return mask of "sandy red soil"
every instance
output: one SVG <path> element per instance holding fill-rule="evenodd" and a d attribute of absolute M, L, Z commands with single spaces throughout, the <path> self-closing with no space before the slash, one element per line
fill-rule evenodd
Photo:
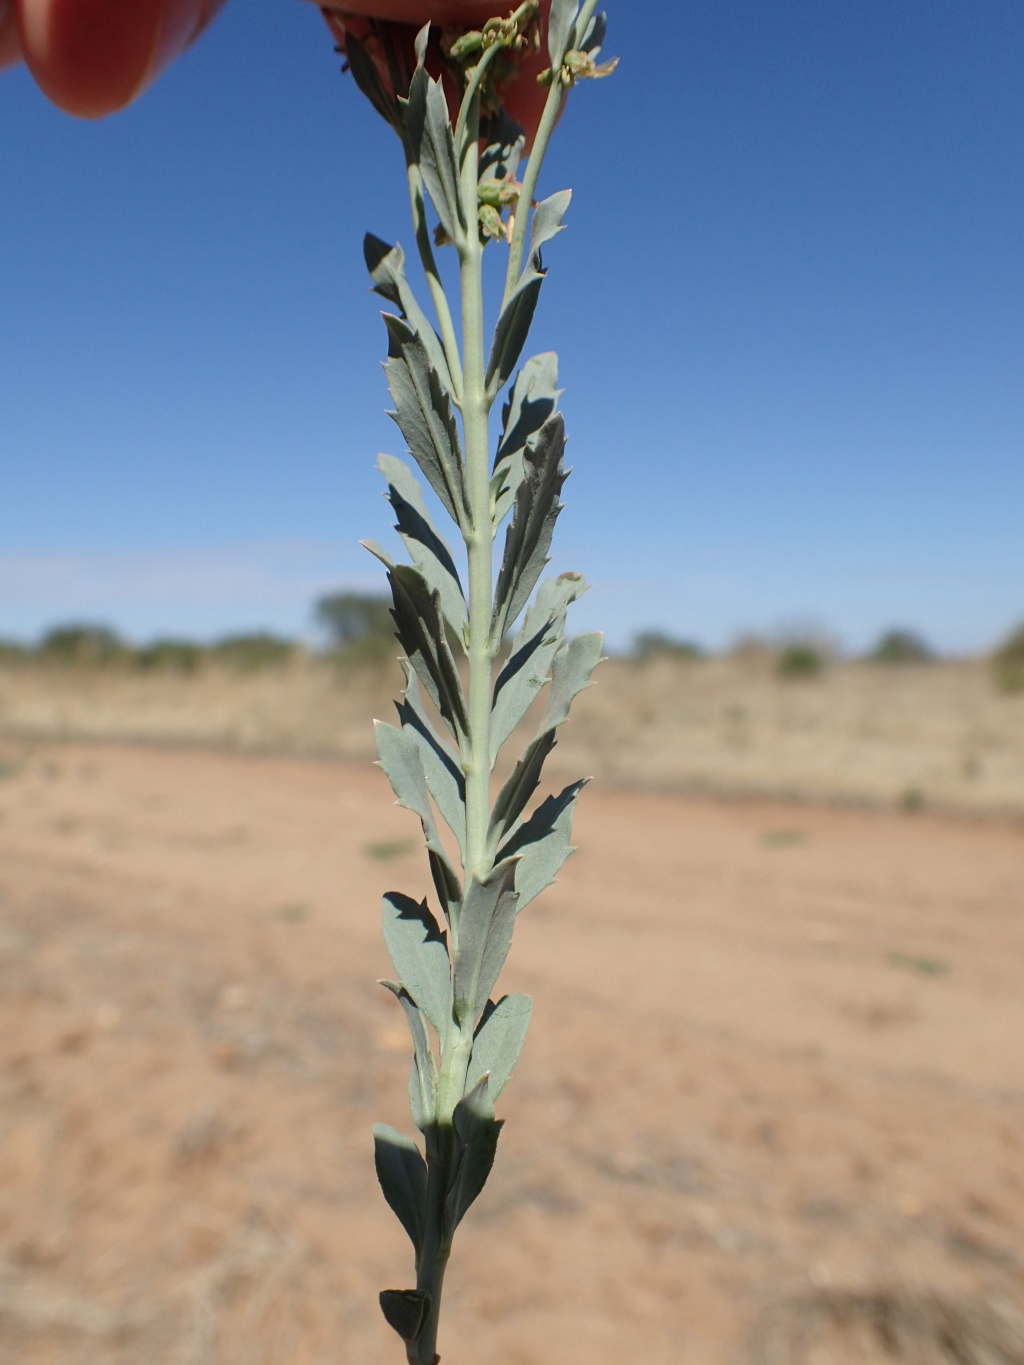
<path fill-rule="evenodd" d="M 456 1240 L 442 1335 L 443 1365 L 741 1361 L 1024 1361 L 1024 826 L 1015 824 L 630 794 L 595 787 L 586 792 L 577 825 L 578 852 L 554 889 L 522 916 L 503 985 L 535 996 L 534 1028 L 500 1110 L 506 1120 L 493 1179 Z M 393 807 L 383 777 L 367 766 L 84 745 L 42 746 L 5 755 L 0 784 L 0 1361 L 80 1365 L 340 1365 L 401 1360 L 401 1346 L 378 1314 L 376 1291 L 411 1282 L 411 1250 L 375 1186 L 368 1129 L 376 1119 L 410 1129 L 406 1108 L 407 1041 L 395 1004 L 373 983 L 389 969 L 377 925 L 381 891 L 426 889 L 412 820 Z"/>

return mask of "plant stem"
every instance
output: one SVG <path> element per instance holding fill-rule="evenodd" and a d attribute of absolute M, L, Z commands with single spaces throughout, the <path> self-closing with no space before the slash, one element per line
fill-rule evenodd
<path fill-rule="evenodd" d="M 482 246 L 476 218 L 479 163 L 479 96 L 475 92 L 470 99 L 462 148 L 462 192 L 468 221 L 465 247 L 460 250 L 463 346 L 461 410 L 463 422 L 470 523 L 465 533 L 469 566 L 469 669 L 468 702 L 470 734 L 462 759 L 466 778 L 467 843 L 465 877 L 482 877 L 489 871 L 487 835 L 490 817 L 490 722 L 493 657 L 490 645 L 493 584 L 491 500 L 488 419 L 491 404 L 486 391 L 482 265 Z M 445 1204 L 456 1152 L 453 1113 L 465 1092 L 473 1039 L 462 1034 L 453 1021 L 441 1057 L 436 1126 L 428 1145 L 428 1184 L 425 1238 L 417 1264 L 417 1288 L 430 1297 L 428 1316 L 419 1338 L 408 1345 L 408 1365 L 434 1365 L 443 1282 L 451 1245 L 445 1231 Z M 452 924 L 452 940 L 457 943 L 458 924 Z"/>
<path fill-rule="evenodd" d="M 470 74 L 468 86 L 455 129 L 455 144 L 457 148 L 463 145 L 467 117 L 477 99 L 480 85 L 487 71 L 501 49 L 500 45 L 494 44 L 484 52 Z"/>
<path fill-rule="evenodd" d="M 410 196 L 418 248 L 438 316 L 443 343 L 463 423 L 467 518 L 462 527 L 468 555 L 468 733 L 460 754 L 465 775 L 466 831 L 465 884 L 486 878 L 492 869 L 494 853 L 489 841 L 491 764 L 490 731 L 495 648 L 491 640 L 493 604 L 493 542 L 489 416 L 494 397 L 487 389 L 483 286 L 483 247 L 478 222 L 479 186 L 480 84 L 497 48 L 484 53 L 470 82 L 458 120 L 456 142 L 466 234 L 459 246 L 462 325 L 461 359 L 451 314 L 437 269 L 430 238 L 423 179 L 407 145 L 406 152 Z M 427 1202 L 424 1235 L 417 1259 L 417 1290 L 430 1301 L 425 1322 L 417 1338 L 407 1344 L 408 1365 L 435 1365 L 443 1281 L 452 1246 L 445 1208 L 460 1149 L 452 1118 L 464 1096 L 473 1046 L 473 1032 L 452 1019 L 441 1049 L 435 1121 L 426 1132 Z M 528 166 L 511 246 L 506 300 L 520 276 L 529 208 L 565 91 L 559 62 Z M 588 25 L 598 0 L 587 0 L 569 42 Z M 453 910 L 449 945 L 454 958 L 458 947 L 459 919 Z"/>
<path fill-rule="evenodd" d="M 428 1295 L 430 1305 L 426 1322 L 419 1338 L 406 1346 L 409 1365 L 433 1365 L 435 1357 L 444 1277 L 451 1249 L 443 1241 L 444 1205 L 454 1149 L 453 1134 L 450 1122 L 445 1128 L 438 1127 L 434 1145 L 440 1149 L 428 1154 L 428 1184 L 425 1239 L 417 1263 L 417 1289 Z"/>
<path fill-rule="evenodd" d="M 462 405 L 470 524 L 467 542 L 469 577 L 469 751 L 464 757 L 466 777 L 467 849 L 465 877 L 483 877 L 490 869 L 486 862 L 487 837 L 490 815 L 490 721 L 493 655 L 490 647 L 493 577 L 488 419 L 490 404 L 485 385 L 484 319 L 482 276 L 482 247 L 476 221 L 479 150 L 479 97 L 473 96 L 462 151 L 462 188 L 469 226 L 460 255 L 462 299 L 464 379 Z"/>

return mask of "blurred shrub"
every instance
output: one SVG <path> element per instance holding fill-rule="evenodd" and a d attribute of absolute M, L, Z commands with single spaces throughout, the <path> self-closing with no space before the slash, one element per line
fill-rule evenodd
<path fill-rule="evenodd" d="M 207 655 L 213 661 L 244 672 L 254 671 L 271 666 L 279 666 L 290 661 L 297 649 L 293 641 L 265 632 L 259 632 L 226 637 L 212 646 Z"/>
<path fill-rule="evenodd" d="M 809 643 L 794 642 L 783 647 L 776 666 L 780 677 L 790 679 L 815 677 L 821 673 L 825 664 L 825 658 L 823 652 L 815 646 Z"/>
<path fill-rule="evenodd" d="M 0 666 L 9 666 L 21 664 L 30 657 L 30 651 L 23 643 L 7 640 L 0 640 Z"/>
<path fill-rule="evenodd" d="M 634 660 L 642 662 L 658 658 L 668 658 L 693 661 L 704 658 L 704 651 L 696 644 L 690 641 L 681 640 L 657 630 L 649 630 L 635 634 L 629 656 Z"/>
<path fill-rule="evenodd" d="M 314 606 L 314 620 L 327 639 L 330 647 L 339 657 L 352 662 L 375 662 L 387 659 L 395 652 L 394 633 L 390 598 L 371 594 L 340 593 L 322 596 Z"/>
<path fill-rule="evenodd" d="M 1009 692 L 1017 692 L 1024 691 L 1024 622 L 1002 642 L 995 653 L 992 660 L 997 685 L 1003 690 Z"/>
<path fill-rule="evenodd" d="M 906 629 L 895 629 L 884 633 L 867 657 L 869 661 L 882 664 L 914 664 L 932 662 L 935 656 L 932 650 L 920 637 Z"/>
<path fill-rule="evenodd" d="M 100 626 L 72 624 L 53 629 L 44 636 L 37 649 L 38 657 L 44 662 L 66 667 L 107 665 L 125 660 L 129 654 L 128 648 L 113 630 Z"/>
<path fill-rule="evenodd" d="M 202 661 L 205 652 L 202 647 L 196 643 L 182 640 L 162 639 L 135 651 L 133 658 L 134 665 L 144 671 L 156 670 L 183 673 L 193 673 Z"/>

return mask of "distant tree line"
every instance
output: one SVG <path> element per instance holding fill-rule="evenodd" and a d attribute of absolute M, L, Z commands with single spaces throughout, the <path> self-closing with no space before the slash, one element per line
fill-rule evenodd
<path fill-rule="evenodd" d="M 132 644 L 108 626 L 88 623 L 70 623 L 50 629 L 34 645 L 0 639 L 0 666 L 34 663 L 57 667 L 125 668 L 140 671 L 193 672 L 205 665 L 223 666 L 242 672 L 284 665 L 305 650 L 297 640 L 266 631 L 231 634 L 208 644 L 185 638 L 160 638 L 142 646 Z M 340 661 L 358 663 L 380 661 L 397 655 L 388 599 L 371 594 L 340 593 L 325 595 L 316 601 L 312 617 L 325 647 L 320 652 Z"/>
<path fill-rule="evenodd" d="M 732 653 L 760 658 L 773 665 L 779 676 L 794 679 L 816 677 L 840 654 L 835 645 L 817 636 L 809 635 L 773 641 L 747 637 L 738 641 Z M 908 629 L 899 628 L 884 631 L 870 650 L 859 658 L 864 662 L 881 666 L 918 666 L 936 662 L 940 656 L 920 635 Z M 645 630 L 634 635 L 627 657 L 642 664 L 656 660 L 699 661 L 710 654 L 694 641 L 676 637 L 659 630 Z M 990 656 L 996 682 L 1006 692 L 1024 691 L 1024 627 L 1024 622 L 1008 635 Z"/>
<path fill-rule="evenodd" d="M 182 638 L 161 638 L 140 647 L 127 642 L 112 629 L 99 625 L 73 623 L 51 629 L 35 645 L 0 640 L 0 666 L 36 663 L 59 667 L 118 667 L 135 670 L 192 673 L 209 664 L 244 672 L 285 665 L 304 650 L 298 641 L 269 632 L 239 633 L 206 644 Z M 316 652 L 341 664 L 381 664 L 397 656 L 389 598 L 374 594 L 342 592 L 322 595 L 314 605 L 313 620 L 323 646 Z M 783 678 L 812 678 L 822 673 L 839 651 L 820 635 L 775 640 L 742 639 L 732 652 L 762 658 Z M 698 663 L 711 655 L 696 642 L 654 628 L 637 632 L 624 656 L 641 665 L 661 660 Z M 902 628 L 885 631 L 862 660 L 881 666 L 929 665 L 939 656 L 916 632 Z M 1024 622 L 1009 634 L 990 656 L 996 685 L 1008 692 L 1024 691 Z"/>
<path fill-rule="evenodd" d="M 160 670 L 191 674 L 203 663 L 214 663 L 246 671 L 286 662 L 299 650 L 296 642 L 265 631 L 227 636 L 208 645 L 185 639 L 161 638 L 143 646 L 134 646 L 106 626 L 74 623 L 57 627 L 48 632 L 34 646 L 0 640 L 0 664 L 38 663 L 56 667 L 129 668 L 141 671 Z"/>

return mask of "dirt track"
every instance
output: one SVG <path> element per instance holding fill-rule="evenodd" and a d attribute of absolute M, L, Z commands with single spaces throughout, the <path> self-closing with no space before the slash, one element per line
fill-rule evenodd
<path fill-rule="evenodd" d="M 1024 1362 L 1024 826 L 637 795 L 588 790 L 576 828 L 580 851 L 557 886 L 523 916 L 503 985 L 535 996 L 535 1020 L 522 1063 L 500 1106 L 507 1120 L 494 1177 L 456 1242 L 442 1343 L 444 1365 L 888 1360 Z M 374 980 L 388 969 L 376 917 L 382 890 L 426 888 L 412 820 L 393 808 L 382 776 L 365 766 L 95 746 L 43 746 L 5 753 L 0 798 L 0 1363 L 73 1365 L 360 1365 L 402 1358 L 375 1305 L 377 1289 L 409 1282 L 411 1250 L 374 1184 L 368 1129 L 379 1118 L 407 1129 L 405 1025 Z"/>

